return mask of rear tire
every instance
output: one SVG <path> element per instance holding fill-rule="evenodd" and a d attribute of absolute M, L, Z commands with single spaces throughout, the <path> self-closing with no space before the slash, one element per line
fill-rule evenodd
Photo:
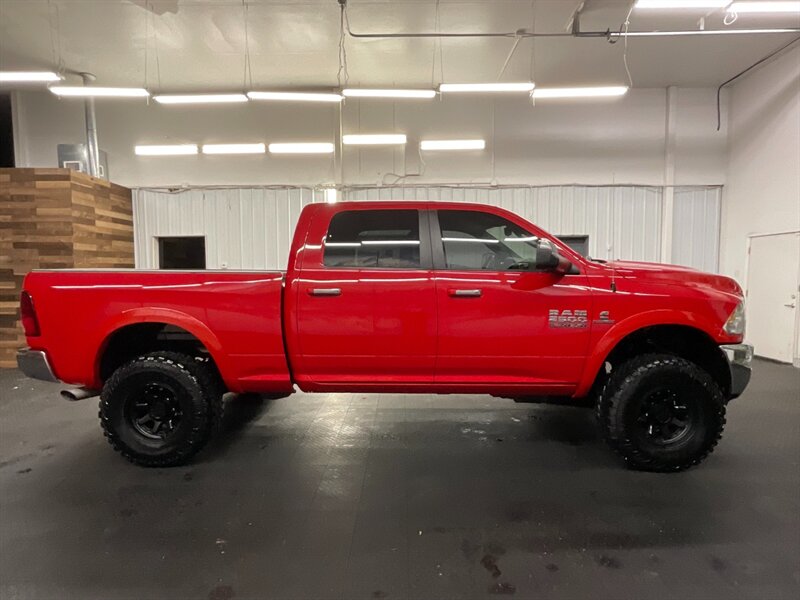
<path fill-rule="evenodd" d="M 713 451 L 721 436 L 725 423 L 725 401 L 719 386 L 709 374 L 693 363 L 677 356 L 665 354 L 646 354 L 630 360 L 612 371 L 599 397 L 596 409 L 600 427 L 608 444 L 634 469 L 661 472 L 672 472 L 684 470 L 700 463 Z"/>
<path fill-rule="evenodd" d="M 106 382 L 101 395 L 99 416 L 104 434 L 113 448 L 134 464 L 150 467 L 168 467 L 186 463 L 207 443 L 222 417 L 222 390 L 216 379 L 213 367 L 190 356 L 173 352 L 160 351 L 143 355 L 119 367 Z"/>

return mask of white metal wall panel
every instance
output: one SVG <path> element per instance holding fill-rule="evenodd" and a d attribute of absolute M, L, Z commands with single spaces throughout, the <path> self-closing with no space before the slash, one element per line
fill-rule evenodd
<path fill-rule="evenodd" d="M 554 234 L 571 235 L 589 235 L 591 257 L 606 259 L 611 258 L 657 262 L 660 258 L 663 192 L 662 188 L 621 186 L 604 187 L 568 186 L 493 188 L 441 187 L 363 188 L 345 190 L 343 200 L 409 200 L 456 201 L 483 203 L 501 207 L 516 213 Z"/>
<path fill-rule="evenodd" d="M 142 189 L 134 193 L 135 259 L 137 268 L 158 268 L 157 237 L 203 235 L 206 239 L 206 268 L 276 270 L 285 269 L 294 228 L 304 205 L 323 200 L 322 193 L 309 188 L 238 188 L 234 189 L 191 189 L 175 193 Z"/>
<path fill-rule="evenodd" d="M 323 191 L 310 188 L 233 188 L 229 189 L 191 189 L 175 193 L 143 189 L 135 192 L 134 207 L 136 266 L 140 268 L 158 268 L 157 237 L 162 236 L 206 235 L 207 268 L 284 270 L 295 225 L 303 207 L 312 202 L 324 201 Z M 659 262 L 663 214 L 663 188 L 654 187 L 620 186 L 562 186 L 485 188 L 450 186 L 427 187 L 404 186 L 400 187 L 348 188 L 341 192 L 341 200 L 424 200 L 486 203 L 513 211 L 554 234 L 589 236 L 591 257 L 610 258 Z M 710 271 L 717 271 L 719 231 L 720 188 L 677 188 L 674 195 L 672 262 Z"/>
<path fill-rule="evenodd" d="M 676 188 L 674 194 L 672 255 L 671 263 L 689 266 L 708 272 L 718 272 L 719 248 L 721 188 Z"/>

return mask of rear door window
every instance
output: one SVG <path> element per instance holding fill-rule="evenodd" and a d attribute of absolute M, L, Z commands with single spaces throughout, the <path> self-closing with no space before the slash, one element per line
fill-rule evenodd
<path fill-rule="evenodd" d="M 340 212 L 333 216 L 324 243 L 324 257 L 323 262 L 326 267 L 371 268 L 394 268 L 417 269 L 421 268 L 421 251 L 419 213 L 415 210 L 353 210 Z"/>

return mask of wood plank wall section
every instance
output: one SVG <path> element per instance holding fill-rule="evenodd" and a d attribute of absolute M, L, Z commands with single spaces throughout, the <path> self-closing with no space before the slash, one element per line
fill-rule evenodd
<path fill-rule="evenodd" d="M 134 263 L 132 205 L 130 189 L 68 169 L 23 168 L 17 169 L 0 169 L 0 368 L 16 367 L 16 350 L 26 345 L 19 319 L 19 297 L 24 277 L 32 269 L 93 268 L 132 268 Z"/>

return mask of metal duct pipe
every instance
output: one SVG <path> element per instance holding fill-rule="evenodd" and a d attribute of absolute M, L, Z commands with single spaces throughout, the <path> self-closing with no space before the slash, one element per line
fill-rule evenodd
<path fill-rule="evenodd" d="M 90 175 L 96 177 L 100 177 L 100 170 L 99 166 L 100 162 L 95 110 L 95 102 L 93 97 L 85 97 L 85 115 L 86 137 L 87 154 L 88 170 Z M 80 73 L 84 86 L 88 86 L 97 79 L 93 74 L 87 73 Z"/>

